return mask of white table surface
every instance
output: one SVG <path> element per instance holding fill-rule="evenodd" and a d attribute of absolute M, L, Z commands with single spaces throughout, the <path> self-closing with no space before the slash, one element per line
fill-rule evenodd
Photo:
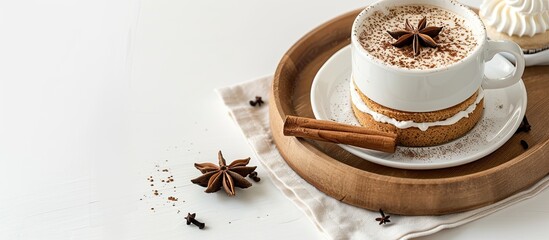
<path fill-rule="evenodd" d="M 329 0 L 260 0 L 193 1 L 187 0 L 100 0 L 92 1 L 70 0 L 22 0 L 0 2 L 0 144 L 0 239 L 320 239 L 324 237 L 306 216 L 274 186 L 213 90 L 273 73 L 283 53 L 305 33 L 331 18 L 366 5 L 372 1 Z M 537 196 L 474 222 L 429 236 L 424 239 L 549 239 L 549 190 Z M 257 165 L 261 182 L 231 198 L 222 193 L 206 194 L 201 187 L 189 182 L 200 173 L 192 166 L 196 162 L 217 162 L 217 150 L 222 150 L 228 160 L 252 156 L 251 165 Z M 198 219 L 206 223 L 207 229 L 186 226 L 183 218 L 187 212 L 196 212 Z M 168 176 L 173 176 L 174 182 L 162 183 Z M 169 195 L 178 198 L 177 202 L 167 201 Z M 148 176 L 153 176 L 155 186 L 150 186 Z M 163 195 L 155 196 L 152 190 L 157 190 Z M 478 1 L 466 1 L 478 5 Z"/>

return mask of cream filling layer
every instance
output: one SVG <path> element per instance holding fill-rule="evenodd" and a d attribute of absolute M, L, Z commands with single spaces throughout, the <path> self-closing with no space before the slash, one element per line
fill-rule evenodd
<path fill-rule="evenodd" d="M 412 127 L 416 127 L 422 131 L 426 131 L 429 127 L 438 126 L 444 126 L 451 125 L 456 123 L 463 118 L 467 118 L 476 108 L 479 102 L 483 99 L 484 95 L 482 88 L 480 88 L 476 99 L 474 103 L 469 106 L 464 110 L 457 113 L 451 117 L 441 121 L 429 122 L 400 121 L 374 111 L 369 108 L 360 97 L 359 93 L 357 91 L 354 86 L 354 82 L 352 80 L 350 85 L 351 98 L 352 102 L 356 107 L 360 111 L 371 115 L 374 120 L 381 123 L 387 123 L 395 126 L 400 129 L 404 129 Z"/>

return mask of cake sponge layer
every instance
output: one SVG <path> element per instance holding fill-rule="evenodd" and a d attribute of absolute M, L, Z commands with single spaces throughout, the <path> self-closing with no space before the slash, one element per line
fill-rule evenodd
<path fill-rule="evenodd" d="M 387 132 L 397 133 L 397 144 L 402 146 L 419 147 L 432 146 L 442 144 L 458 138 L 464 135 L 473 128 L 482 116 L 484 105 L 483 98 L 476 106 L 475 110 L 467 117 L 464 117 L 454 124 L 429 127 L 426 131 L 423 131 L 418 128 L 414 127 L 400 129 L 391 124 L 378 122 L 374 120 L 370 114 L 358 110 L 356 106 L 352 104 L 353 111 L 360 124 L 367 128 Z M 474 101 L 476 97 L 472 99 Z"/>

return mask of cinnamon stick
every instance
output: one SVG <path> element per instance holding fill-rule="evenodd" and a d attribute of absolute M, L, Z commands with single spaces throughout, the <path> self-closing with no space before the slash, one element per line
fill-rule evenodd
<path fill-rule="evenodd" d="M 284 123 L 283 130 L 283 134 L 286 136 L 293 136 L 306 138 L 310 139 L 337 143 L 350 145 L 369 149 L 392 153 L 396 151 L 396 134 L 384 132 L 368 129 L 364 127 L 348 125 L 331 121 L 313 119 L 294 116 L 287 116 Z"/>

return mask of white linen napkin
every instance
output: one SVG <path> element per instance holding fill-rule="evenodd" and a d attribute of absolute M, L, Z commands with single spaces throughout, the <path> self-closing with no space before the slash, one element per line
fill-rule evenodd
<path fill-rule="evenodd" d="M 355 207 L 341 202 L 321 192 L 301 178 L 287 165 L 274 144 L 269 126 L 268 105 L 272 76 L 266 76 L 255 80 L 224 88 L 215 89 L 228 109 L 230 114 L 239 127 L 258 156 L 261 163 L 267 169 L 274 184 L 308 216 L 324 234 L 333 239 L 407 239 L 432 234 L 446 228 L 452 228 L 473 221 L 511 205 L 534 196 L 549 186 L 549 177 L 546 177 L 530 188 L 492 205 L 466 212 L 437 216 L 413 216 L 391 215 L 391 224 L 383 225 L 378 225 L 374 218 L 379 217 L 379 213 Z M 266 104 L 259 107 L 251 107 L 248 102 L 256 97 L 261 95 Z"/>

